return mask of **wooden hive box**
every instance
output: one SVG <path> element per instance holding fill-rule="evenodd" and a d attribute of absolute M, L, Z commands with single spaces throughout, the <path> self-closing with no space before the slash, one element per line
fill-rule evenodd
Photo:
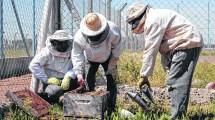
<path fill-rule="evenodd" d="M 108 91 L 96 91 L 92 92 L 86 92 L 81 94 L 70 92 L 68 92 L 64 94 L 64 98 L 63 113 L 64 117 L 68 117 L 83 118 L 92 118 L 103 119 L 104 115 L 105 110 L 106 112 L 109 93 Z"/>
<path fill-rule="evenodd" d="M 36 94 L 31 91 L 27 88 L 24 89 L 19 91 L 13 92 L 8 91 L 6 92 L 6 96 L 9 98 L 17 105 L 23 110 L 29 114 L 35 117 L 38 117 L 46 113 L 51 110 L 52 106 L 47 102 Z"/>

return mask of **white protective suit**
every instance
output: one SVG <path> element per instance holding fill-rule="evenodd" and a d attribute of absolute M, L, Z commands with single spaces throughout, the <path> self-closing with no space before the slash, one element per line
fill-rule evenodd
<path fill-rule="evenodd" d="M 79 75 L 83 75 L 83 71 L 85 56 L 89 61 L 102 63 L 106 61 L 110 56 L 111 54 L 112 58 L 109 59 L 116 58 L 118 59 L 121 53 L 121 37 L 120 32 L 118 28 L 115 24 L 110 21 L 108 21 L 108 24 L 110 28 L 108 37 L 99 45 L 97 46 L 91 46 L 83 35 L 80 29 L 77 32 L 74 38 L 73 48 L 72 53 L 72 59 L 76 75 L 81 74 Z"/>
<path fill-rule="evenodd" d="M 149 8 L 148 14 L 147 12 L 146 15 L 146 20 L 144 26 L 144 31 L 145 45 L 142 68 L 140 72 L 141 76 L 151 76 L 153 73 L 156 57 L 158 50 L 161 54 L 161 60 L 163 67 L 165 71 L 168 69 L 168 65 L 169 61 L 168 56 L 170 56 L 170 54 L 176 50 L 188 49 L 203 46 L 203 40 L 201 35 L 198 31 L 195 26 L 191 24 L 192 23 L 176 12 L 166 9 L 157 9 Z"/>
<path fill-rule="evenodd" d="M 29 68 L 33 75 L 38 79 L 44 82 L 45 83 L 47 83 L 47 79 L 51 77 L 62 79 L 67 72 L 72 69 L 71 53 L 72 47 L 73 39 L 70 35 L 70 39 L 71 44 L 67 50 L 66 52 L 59 52 L 53 49 L 53 48 L 50 42 L 50 37 L 47 38 L 46 43 L 46 47 L 44 48 L 37 54 L 35 56 L 31 62 L 29 66 Z"/>

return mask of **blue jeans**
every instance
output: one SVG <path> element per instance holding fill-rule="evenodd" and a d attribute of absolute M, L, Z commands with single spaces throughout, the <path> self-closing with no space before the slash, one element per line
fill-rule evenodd
<path fill-rule="evenodd" d="M 201 47 L 197 47 L 199 48 L 194 48 L 182 50 L 174 51 L 171 57 L 171 59 L 170 70 L 167 79 L 167 85 L 170 96 L 171 102 L 171 119 L 174 119 L 179 118 L 186 114 L 188 105 L 190 92 L 191 84 L 192 79 L 195 67 L 198 60 L 199 55 L 202 49 Z"/>

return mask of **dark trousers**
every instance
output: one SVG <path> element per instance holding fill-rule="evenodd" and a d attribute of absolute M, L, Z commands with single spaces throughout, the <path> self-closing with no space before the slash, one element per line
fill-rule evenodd
<path fill-rule="evenodd" d="M 191 83 L 194 71 L 198 58 L 202 48 L 198 47 L 199 48 L 195 48 L 182 50 L 175 51 L 172 55 L 171 62 L 170 71 L 167 78 L 167 84 L 168 90 L 170 94 L 171 104 L 171 119 L 174 119 L 179 118 L 186 114 L 187 109 L 189 100 L 190 91 L 191 87 Z"/>
<path fill-rule="evenodd" d="M 88 84 L 89 90 L 90 91 L 94 91 L 95 85 L 95 79 L 96 73 L 100 64 L 101 64 L 104 69 L 105 73 L 107 71 L 109 62 L 109 59 L 104 62 L 102 63 L 88 61 L 89 63 L 89 67 L 86 78 Z M 115 109 L 116 105 L 117 89 L 116 81 L 113 79 L 112 75 L 106 75 L 107 79 L 107 91 L 111 92 L 110 93 L 108 104 L 108 109 L 112 110 L 111 111 Z"/>
<path fill-rule="evenodd" d="M 41 91 L 46 98 L 47 96 L 47 99 L 50 99 L 52 101 L 58 101 L 60 96 L 61 96 L 66 92 L 76 89 L 78 86 L 79 88 L 79 85 L 77 81 L 77 77 L 76 79 L 71 79 L 70 84 L 70 86 L 68 90 L 62 90 L 61 86 L 56 85 L 52 84 L 48 85 L 50 84 L 46 84 L 42 82 L 42 91 Z"/>

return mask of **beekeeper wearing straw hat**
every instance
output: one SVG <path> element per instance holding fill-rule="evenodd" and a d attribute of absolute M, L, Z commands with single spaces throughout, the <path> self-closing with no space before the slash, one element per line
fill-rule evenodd
<path fill-rule="evenodd" d="M 203 40 L 201 35 L 195 26 L 187 19 L 181 15 L 174 11 L 167 9 L 153 9 L 150 5 L 141 3 L 135 3 L 129 7 L 127 15 L 126 20 L 131 26 L 133 33 L 138 34 L 144 33 L 144 37 L 145 45 L 143 60 L 142 61 L 142 67 L 140 72 L 141 78 L 138 84 L 140 88 L 145 84 L 150 86 L 150 82 L 148 80 L 148 76 L 152 76 L 156 59 L 156 56 L 159 50 L 161 56 L 161 61 L 164 69 L 168 75 L 166 82 L 170 94 L 171 100 L 171 118 L 175 119 L 182 116 L 186 112 L 188 104 L 191 84 L 193 74 L 201 49 L 203 45 Z"/>
<path fill-rule="evenodd" d="M 96 13 L 90 13 L 84 17 L 81 22 L 80 27 L 80 28 L 75 35 L 72 53 L 72 60 L 74 67 L 78 80 L 79 81 L 83 81 L 85 80 L 83 76 L 84 72 L 83 67 L 84 67 L 84 63 L 85 57 L 89 63 L 89 68 L 87 72 L 86 79 L 89 89 L 89 91 L 93 91 L 95 86 L 95 76 L 97 71 L 100 64 L 103 66 L 105 73 L 106 71 L 107 83 L 107 90 L 110 91 L 110 100 L 108 103 L 109 113 L 115 109 L 116 103 L 117 88 L 116 84 L 117 66 L 117 62 L 121 53 L 121 36 L 120 31 L 117 25 L 116 26 L 113 22 L 106 20 L 106 19 L 102 14 Z"/>

